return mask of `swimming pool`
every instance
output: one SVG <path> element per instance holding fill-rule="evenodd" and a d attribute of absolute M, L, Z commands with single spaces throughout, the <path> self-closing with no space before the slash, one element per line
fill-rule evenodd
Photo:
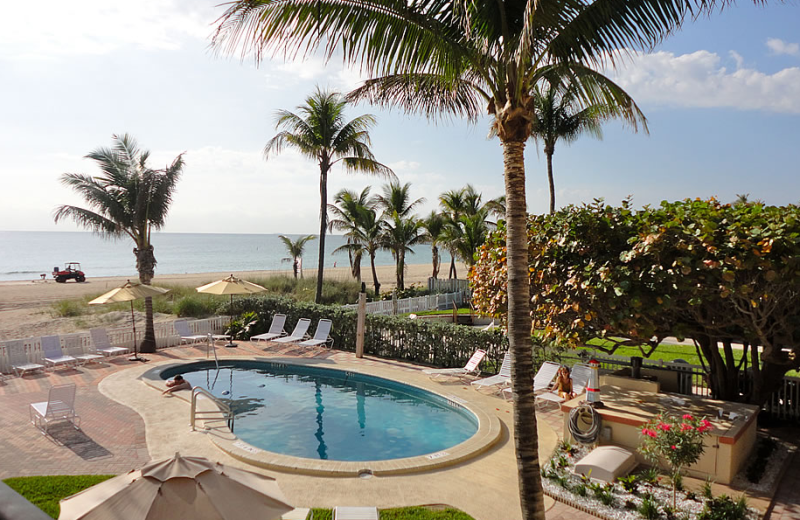
<path fill-rule="evenodd" d="M 368 461 L 397 459 L 439 453 L 465 441 L 475 434 L 479 425 L 476 416 L 458 403 L 419 388 L 386 379 L 340 370 L 270 362 L 237 360 L 221 362 L 218 370 L 212 363 L 196 363 L 189 366 L 170 367 L 159 374 L 164 380 L 180 373 L 194 386 L 204 387 L 217 397 L 229 402 L 236 415 L 235 432 L 237 437 L 256 448 L 294 457 L 336 461 Z"/>

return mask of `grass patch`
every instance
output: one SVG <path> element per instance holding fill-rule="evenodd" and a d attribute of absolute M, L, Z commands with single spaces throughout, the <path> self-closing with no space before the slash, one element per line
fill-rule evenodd
<path fill-rule="evenodd" d="M 52 304 L 52 314 L 56 317 L 76 317 L 84 315 L 87 311 L 85 304 L 78 300 L 61 300 Z"/>
<path fill-rule="evenodd" d="M 423 507 L 406 507 L 389 509 L 379 511 L 379 516 L 380 520 L 472 520 L 474 518 L 459 510 L 450 508 L 439 510 L 430 509 Z M 332 520 L 332 509 L 315 509 L 312 510 L 314 520 Z"/>
<path fill-rule="evenodd" d="M 7 485 L 53 518 L 58 518 L 60 511 L 59 502 L 60 500 L 113 477 L 115 475 L 84 475 L 80 476 L 44 476 L 11 478 L 4 480 Z"/>
<path fill-rule="evenodd" d="M 418 316 L 435 315 L 443 315 L 452 316 L 452 309 L 448 310 L 435 310 L 418 312 L 414 313 Z M 471 310 L 467 307 L 457 309 L 457 313 L 461 315 L 469 315 Z"/>

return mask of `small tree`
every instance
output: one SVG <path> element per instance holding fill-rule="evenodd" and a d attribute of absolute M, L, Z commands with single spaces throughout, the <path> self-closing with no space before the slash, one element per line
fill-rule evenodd
<path fill-rule="evenodd" d="M 299 237 L 293 241 L 288 237 L 280 234 L 279 237 L 283 242 L 290 257 L 282 259 L 282 262 L 292 262 L 294 278 L 298 279 L 298 271 L 301 279 L 302 277 L 302 257 L 306 243 L 317 238 L 315 235 L 308 235 Z"/>
<path fill-rule="evenodd" d="M 651 420 L 641 430 L 642 441 L 639 450 L 647 459 L 656 464 L 663 460 L 668 463 L 671 470 L 673 493 L 673 508 L 676 508 L 676 499 L 677 483 L 683 469 L 697 462 L 704 451 L 703 439 L 712 427 L 710 422 L 705 419 L 698 419 L 688 413 L 679 418 L 663 412 Z"/>

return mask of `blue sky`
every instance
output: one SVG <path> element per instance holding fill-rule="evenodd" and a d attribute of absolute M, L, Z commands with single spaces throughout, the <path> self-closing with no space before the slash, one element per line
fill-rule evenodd
<path fill-rule="evenodd" d="M 4 6 L 5 19 L 14 21 L 0 36 L 0 180 L 0 230 L 76 230 L 71 223 L 52 224 L 53 207 L 81 201 L 57 181 L 63 172 L 97 173 L 96 167 L 82 156 L 97 147 L 110 145 L 112 133 L 131 132 L 153 154 L 151 165 L 159 167 L 183 151 L 187 164 L 165 231 L 179 232 L 314 233 L 318 225 L 318 172 L 316 164 L 288 151 L 265 163 L 260 149 L 274 134 L 274 111 L 298 106 L 316 85 L 347 91 L 363 79 L 337 62 L 269 60 L 256 67 L 251 60 L 217 57 L 207 50 L 213 22 L 222 12 L 214 0 L 141 0 L 125 3 L 84 0 L 67 3 L 49 0 L 37 5 L 35 16 L 23 4 Z M 715 197 L 729 201 L 741 192 L 773 204 L 798 203 L 800 192 L 800 4 L 759 7 L 741 2 L 719 14 L 690 23 L 651 52 L 628 60 L 622 68 L 610 72 L 637 101 L 649 119 L 650 135 L 634 134 L 615 123 L 606 124 L 604 141 L 583 138 L 570 146 L 558 144 L 554 160 L 558 206 L 602 197 L 614 203 L 631 194 L 637 206 L 688 197 Z M 412 182 L 412 195 L 429 199 L 422 211 L 433 210 L 440 192 L 472 183 L 489 199 L 503 192 L 500 142 L 487 139 L 488 119 L 472 126 L 461 120 L 433 124 L 421 117 L 383 111 L 363 104 L 350 108 L 349 116 L 374 112 L 380 121 L 372 136 L 376 157 L 393 168 L 403 182 Z M 548 202 L 544 159 L 532 142 L 527 149 L 528 204 L 531 212 L 545 212 Z M 328 192 L 381 185 L 376 179 L 333 171 Z"/>

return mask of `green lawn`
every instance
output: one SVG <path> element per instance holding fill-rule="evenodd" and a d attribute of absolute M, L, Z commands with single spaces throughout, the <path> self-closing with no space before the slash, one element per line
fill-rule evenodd
<path fill-rule="evenodd" d="M 4 480 L 6 484 L 53 518 L 57 518 L 60 512 L 59 501 L 64 498 L 113 477 L 113 475 L 83 475 L 79 476 L 47 476 L 11 478 Z M 381 520 L 473 520 L 472 517 L 461 511 L 455 509 L 433 510 L 422 507 L 407 507 L 379 511 Z M 332 509 L 313 509 L 313 516 L 314 520 L 332 520 Z"/>

